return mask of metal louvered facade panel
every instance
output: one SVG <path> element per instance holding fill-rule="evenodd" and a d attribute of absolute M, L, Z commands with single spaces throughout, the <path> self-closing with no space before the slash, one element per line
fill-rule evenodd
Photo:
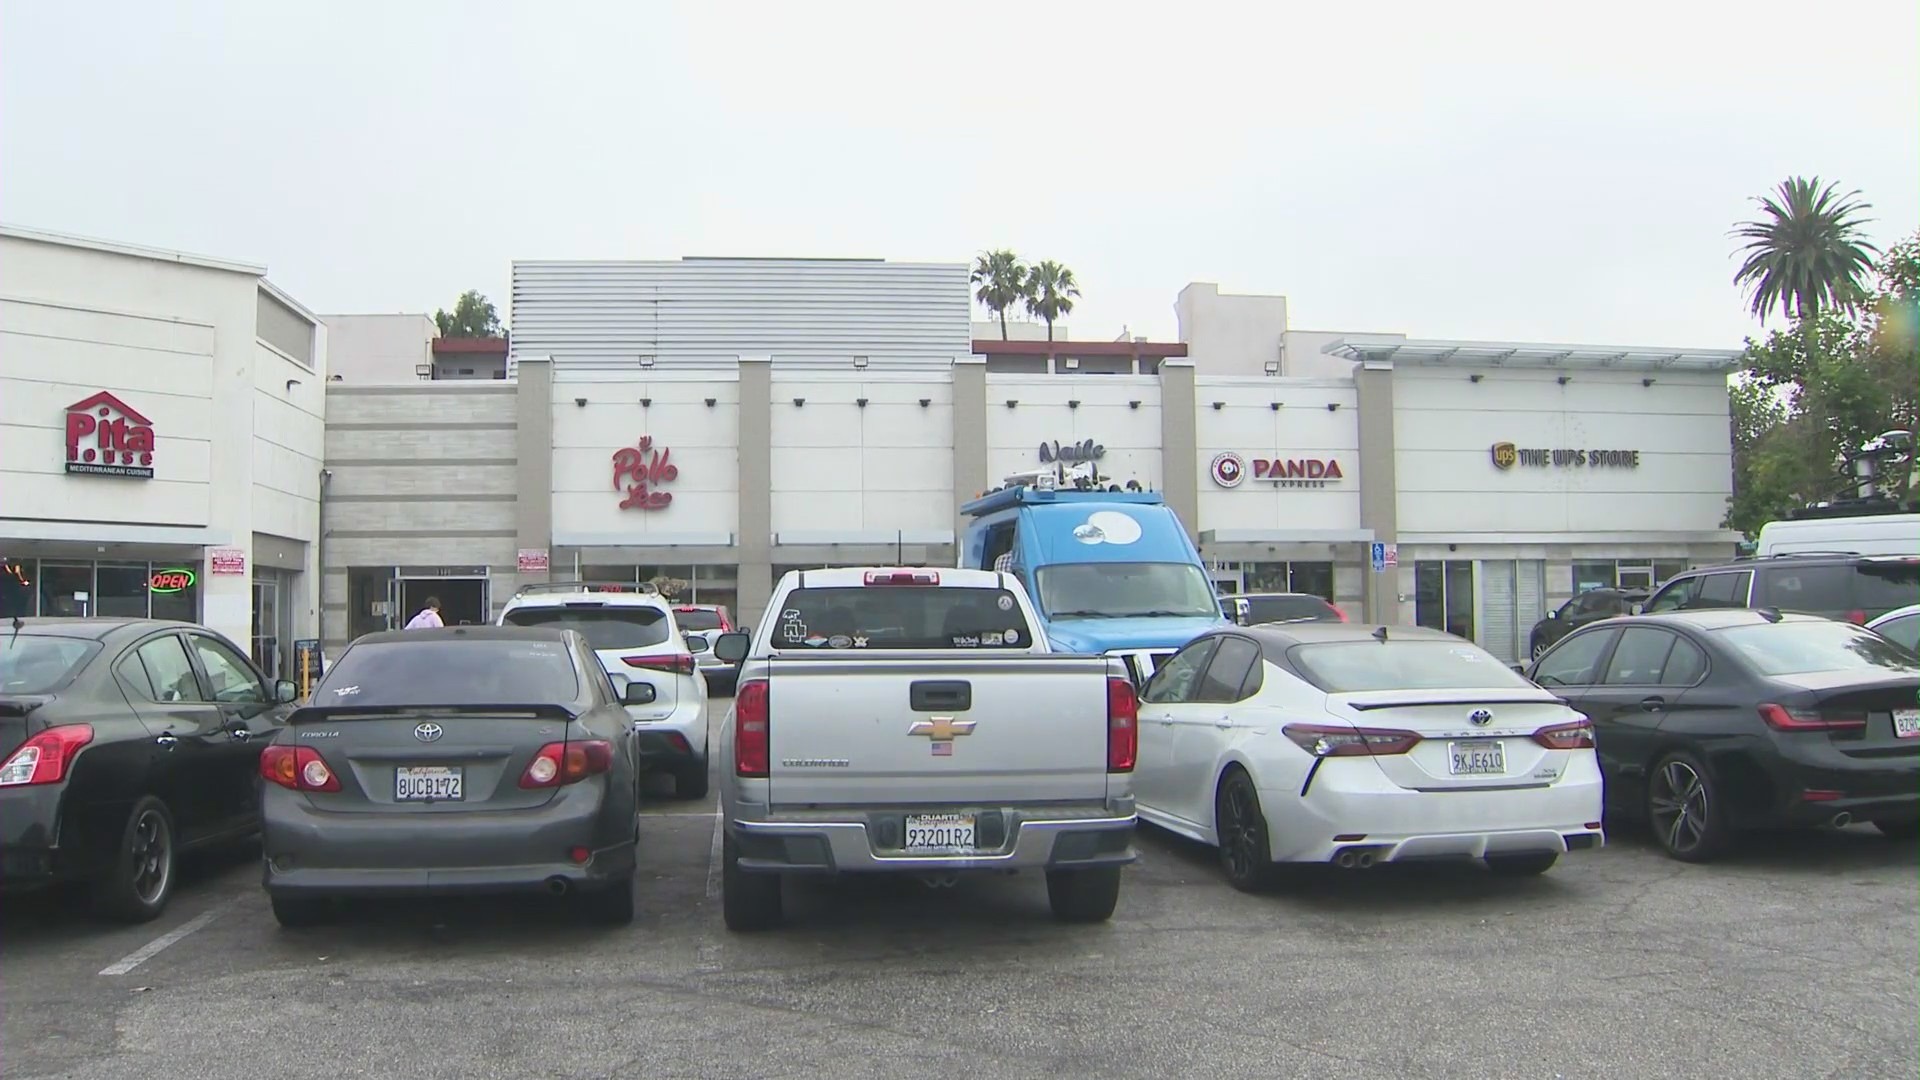
<path fill-rule="evenodd" d="M 845 370 L 861 355 L 872 369 L 943 370 L 971 353 L 969 267 L 964 264 L 892 263 L 876 260 L 732 259 L 693 258 L 675 261 L 521 261 L 513 263 L 510 368 L 520 356 L 551 356 L 557 370 L 636 371 L 642 356 L 651 356 L 656 370 L 731 367 L 740 356 L 769 356 L 780 367 Z"/>

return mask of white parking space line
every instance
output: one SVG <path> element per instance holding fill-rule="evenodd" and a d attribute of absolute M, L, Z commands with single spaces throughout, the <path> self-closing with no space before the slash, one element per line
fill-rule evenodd
<path fill-rule="evenodd" d="M 228 901 L 206 911 L 171 931 L 157 938 L 100 971 L 99 976 L 117 976 L 127 974 L 162 951 L 209 924 L 237 901 Z"/>
<path fill-rule="evenodd" d="M 650 812 L 642 810 L 640 815 L 642 819 L 655 818 L 695 818 L 704 819 L 714 817 L 716 812 L 707 811 L 693 812 Z"/>
<path fill-rule="evenodd" d="M 719 877 L 722 847 L 722 818 L 720 812 L 717 808 L 713 815 L 714 824 L 710 850 L 710 859 L 706 885 L 706 897 L 710 900 L 719 897 Z"/>

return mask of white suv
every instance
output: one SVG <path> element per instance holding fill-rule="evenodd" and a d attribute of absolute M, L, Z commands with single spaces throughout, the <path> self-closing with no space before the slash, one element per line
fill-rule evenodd
<path fill-rule="evenodd" d="M 707 686 L 668 603 L 651 584 L 556 582 L 522 587 L 501 610 L 500 625 L 541 626 L 578 630 L 591 645 L 618 692 L 624 694 L 628 682 L 647 683 L 654 687 L 654 700 L 646 705 L 627 705 L 646 768 L 671 774 L 678 798 L 703 799 L 708 791 Z"/>

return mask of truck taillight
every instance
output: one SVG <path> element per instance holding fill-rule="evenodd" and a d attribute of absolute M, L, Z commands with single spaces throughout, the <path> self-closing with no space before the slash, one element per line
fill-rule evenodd
<path fill-rule="evenodd" d="M 770 775 L 770 720 L 769 683 L 762 678 L 741 683 L 736 689 L 734 712 L 735 775 L 748 778 L 763 778 Z"/>
<path fill-rule="evenodd" d="M 870 586 L 937 586 L 939 582 L 938 572 L 928 570 L 900 571 L 868 571 L 864 576 L 864 584 Z"/>
<path fill-rule="evenodd" d="M 1138 738 L 1138 700 L 1131 682 L 1123 678 L 1109 678 L 1107 686 L 1108 752 L 1108 771 L 1119 773 L 1132 772 L 1136 762 Z"/>

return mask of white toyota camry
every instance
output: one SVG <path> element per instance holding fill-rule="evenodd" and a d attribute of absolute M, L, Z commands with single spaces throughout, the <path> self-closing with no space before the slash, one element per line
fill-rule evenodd
<path fill-rule="evenodd" d="M 1602 786 L 1590 720 L 1475 645 L 1455 636 L 1421 628 L 1306 622 L 1220 629 L 1196 639 L 1162 664 L 1142 691 L 1134 787 L 1142 820 L 1217 847 L 1230 883 L 1245 890 L 1266 885 L 1277 863 L 1331 863 L 1352 869 L 1412 859 L 1481 859 L 1498 874 L 1540 874 L 1551 868 L 1563 852 L 1601 846 Z"/>

